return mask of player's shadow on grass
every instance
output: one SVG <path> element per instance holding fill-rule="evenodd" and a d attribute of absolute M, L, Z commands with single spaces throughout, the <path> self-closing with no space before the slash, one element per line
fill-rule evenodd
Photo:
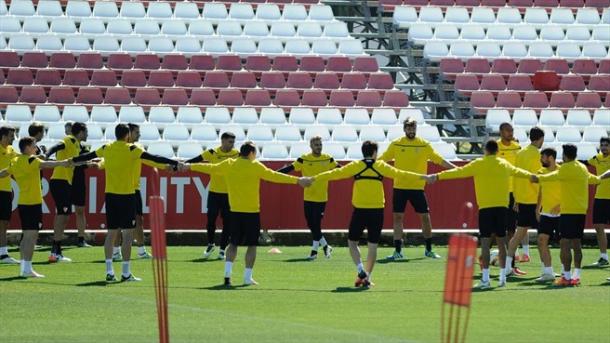
<path fill-rule="evenodd" d="M 399 263 L 405 263 L 417 261 L 426 259 L 423 257 L 419 257 L 417 258 L 413 258 L 397 260 L 391 260 L 383 258 L 376 261 L 376 263 L 380 264 Z"/>
<path fill-rule="evenodd" d="M 603 266 L 601 267 L 590 265 L 585 265 L 587 266 L 582 266 L 582 269 L 589 270 L 593 270 L 597 269 L 602 270 L 609 268 L 610 268 L 610 265 Z"/>
<path fill-rule="evenodd" d="M 109 285 L 112 285 L 113 283 L 106 282 L 105 280 L 97 280 L 99 281 L 94 281 L 76 284 L 77 287 L 105 287 Z"/>
<path fill-rule="evenodd" d="M 358 288 L 352 287 L 337 287 L 336 289 L 331 291 L 331 293 L 353 293 L 364 292 L 369 290 L 369 288 L 359 287 Z"/>
<path fill-rule="evenodd" d="M 187 260 L 187 262 L 198 263 L 206 263 L 220 261 L 217 259 L 212 259 L 199 258 L 195 259 Z"/>
<path fill-rule="evenodd" d="M 304 258 L 294 258 L 283 260 L 282 262 L 292 263 L 299 262 L 312 262 L 311 260 L 306 257 Z"/>
<path fill-rule="evenodd" d="M 0 282 L 8 282 L 22 280 L 26 280 L 27 278 L 19 276 L 10 276 L 12 277 L 0 278 Z"/>

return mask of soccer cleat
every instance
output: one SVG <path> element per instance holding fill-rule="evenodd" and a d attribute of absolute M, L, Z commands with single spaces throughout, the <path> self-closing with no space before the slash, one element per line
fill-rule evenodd
<path fill-rule="evenodd" d="M 93 247 L 85 241 L 83 240 L 84 241 L 80 241 L 77 243 L 77 247 L 82 248 L 88 248 Z"/>
<path fill-rule="evenodd" d="M 258 285 L 258 281 L 257 283 L 254 279 L 250 278 L 249 280 L 244 280 L 244 285 L 248 286 L 252 285 L 254 286 Z"/>
<path fill-rule="evenodd" d="M 519 259 L 519 262 L 522 263 L 526 263 L 530 262 L 530 258 L 529 255 L 527 255 L 523 254 Z"/>
<path fill-rule="evenodd" d="M 561 278 L 555 281 L 554 284 L 556 286 L 563 287 L 567 287 L 572 286 L 572 284 L 571 280 L 568 280 L 564 278 L 566 277 L 561 277 Z"/>
<path fill-rule="evenodd" d="M 307 258 L 308 261 L 312 261 L 316 259 L 317 259 L 318 252 L 314 250 L 313 249 L 310 253 L 310 254 Z"/>
<path fill-rule="evenodd" d="M 333 248 L 329 245 L 325 245 L 323 248 L 324 254 L 327 259 L 330 259 L 332 254 Z"/>
<path fill-rule="evenodd" d="M 57 261 L 57 256 L 55 254 L 51 254 L 50 256 L 49 254 L 48 261 L 50 263 L 56 263 Z"/>
<path fill-rule="evenodd" d="M 573 278 L 569 281 L 571 281 L 571 285 L 574 286 L 579 286 L 580 284 L 580 278 Z"/>
<path fill-rule="evenodd" d="M 544 283 L 555 280 L 555 275 L 553 274 L 547 274 L 543 273 L 540 277 L 535 279 L 535 282 L 540 283 Z"/>
<path fill-rule="evenodd" d="M 223 285 L 227 287 L 231 287 L 232 286 L 231 281 L 232 280 L 228 277 L 226 277 L 225 276 Z"/>
<path fill-rule="evenodd" d="M 118 262 L 122 261 L 122 253 L 120 252 L 116 253 L 113 253 L 112 258 L 113 262 Z"/>
<path fill-rule="evenodd" d="M 363 288 L 367 288 L 367 289 L 375 286 L 375 284 L 367 278 L 363 280 L 362 286 Z"/>
<path fill-rule="evenodd" d="M 500 280 L 498 284 L 498 287 L 501 288 L 506 287 L 507 283 L 506 285 L 506 280 Z"/>
<path fill-rule="evenodd" d="M 608 266 L 610 263 L 610 262 L 602 257 L 600 257 L 598 261 L 592 264 L 591 266 L 598 267 Z"/>
<path fill-rule="evenodd" d="M 212 253 L 215 249 L 215 245 L 211 244 L 212 245 L 208 245 L 203 255 L 204 260 L 205 259 L 208 259 L 211 255 Z"/>
<path fill-rule="evenodd" d="M 474 286 L 474 289 L 482 290 L 486 290 L 491 288 L 491 286 L 490 281 L 480 281 L 479 283 Z"/>
<path fill-rule="evenodd" d="M 21 272 L 20 277 L 27 278 L 42 278 L 46 277 L 42 274 L 40 274 L 33 270 L 30 270 L 32 271 L 22 273 Z"/>
<path fill-rule="evenodd" d="M 357 277 L 354 284 L 355 287 L 359 287 L 364 285 L 367 280 L 368 276 L 366 272 L 364 271 L 360 271 L 357 275 Z"/>
<path fill-rule="evenodd" d="M 106 282 L 116 282 L 117 280 L 114 274 L 106 274 Z"/>
<path fill-rule="evenodd" d="M 56 255 L 56 257 L 57 261 L 55 262 L 62 263 L 68 263 L 72 262 L 72 259 L 69 258 L 62 255 Z"/>
<path fill-rule="evenodd" d="M 514 275 L 519 276 L 527 275 L 527 272 L 525 272 L 521 270 L 517 267 L 513 268 L 512 267 L 512 271 Z"/>
<path fill-rule="evenodd" d="M 134 276 L 133 274 L 129 274 L 127 277 L 123 275 L 121 277 L 121 282 L 137 282 L 142 281 L 142 279 Z"/>
<path fill-rule="evenodd" d="M 391 255 L 386 257 L 386 259 L 392 261 L 396 261 L 405 259 L 405 258 L 401 252 L 393 251 L 395 252 Z"/>
<path fill-rule="evenodd" d="M 13 258 L 8 255 L 2 255 L 4 256 L 0 256 L 0 264 L 9 264 L 13 265 L 15 264 L 19 264 L 21 263 L 17 260 Z"/>
<path fill-rule="evenodd" d="M 139 253 L 137 254 L 138 258 L 143 259 L 151 259 L 152 257 L 152 255 L 146 251 L 143 253 Z"/>
<path fill-rule="evenodd" d="M 441 256 L 432 251 L 425 250 L 425 257 L 436 259 L 440 259 L 441 257 Z"/>
<path fill-rule="evenodd" d="M 219 260 L 225 260 L 225 252 L 224 250 L 220 250 L 217 258 Z"/>

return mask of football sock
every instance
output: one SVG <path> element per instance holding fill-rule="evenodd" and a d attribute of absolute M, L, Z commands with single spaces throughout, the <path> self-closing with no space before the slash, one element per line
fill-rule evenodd
<path fill-rule="evenodd" d="M 131 275 L 130 268 L 130 261 L 123 261 L 122 264 L 122 275 L 125 277 L 129 277 L 127 276 Z"/>
<path fill-rule="evenodd" d="M 328 244 L 328 243 L 324 237 L 322 237 L 319 242 L 322 247 L 329 245 Z"/>
<path fill-rule="evenodd" d="M 106 273 L 112 275 L 114 275 L 113 263 L 112 259 L 107 259 L 105 260 L 106 268 Z"/>
<path fill-rule="evenodd" d="M 400 240 L 394 240 L 395 251 L 399 253 L 401 253 L 402 247 L 403 242 L 402 239 L 398 239 Z"/>
<path fill-rule="evenodd" d="M 431 251 L 432 249 L 432 240 L 431 238 L 427 238 L 425 239 L 426 251 Z"/>
<path fill-rule="evenodd" d="M 230 278 L 232 273 L 232 269 L 233 263 L 229 261 L 226 261 L 225 264 L 225 272 L 224 277 L 226 278 Z"/>

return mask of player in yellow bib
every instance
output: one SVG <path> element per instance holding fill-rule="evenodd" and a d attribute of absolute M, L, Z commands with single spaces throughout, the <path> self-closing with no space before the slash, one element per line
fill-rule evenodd
<path fill-rule="evenodd" d="M 11 178 L 5 177 L 0 179 L 0 264 L 18 264 L 19 262 L 15 259 L 9 256 L 7 244 L 7 232 L 12 212 L 12 201 L 13 195 L 12 191 Z M 7 126 L 2 126 L 0 129 L 0 169 L 8 168 L 12 160 L 17 157 L 18 153 L 14 150 L 12 145 L 15 138 L 15 128 Z"/>
<path fill-rule="evenodd" d="M 316 260 L 318 253 L 318 248 L 322 246 L 326 258 L 331 258 L 332 248 L 328 243 L 322 233 L 321 226 L 328 198 L 328 183 L 319 181 L 315 183 L 310 187 L 304 189 L 304 214 L 313 239 L 311 251 L 307 260 Z M 287 173 L 294 171 L 300 172 L 302 176 L 314 176 L 321 173 L 338 167 L 340 165 L 331 156 L 322 152 L 323 146 L 321 137 L 315 136 L 310 139 L 310 144 L 311 152 L 300 157 L 293 163 L 278 170 L 278 172 Z"/>
<path fill-rule="evenodd" d="M 594 266 L 601 267 L 609 265 L 607 249 L 608 242 L 605 230 L 610 224 L 610 180 L 603 180 L 597 187 L 593 207 L 593 224 L 596 231 L 600 252 L 599 260 L 592 265 Z M 597 175 L 600 175 L 609 170 L 610 170 L 610 138 L 604 137 L 600 139 L 600 152 L 594 157 L 587 161 L 589 165 L 595 168 Z"/>

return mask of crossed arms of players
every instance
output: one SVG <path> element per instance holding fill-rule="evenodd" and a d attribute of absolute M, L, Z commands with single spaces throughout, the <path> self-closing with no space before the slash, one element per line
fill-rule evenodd
<path fill-rule="evenodd" d="M 71 167 L 80 165 L 83 163 L 76 163 L 71 160 L 51 161 L 47 161 L 40 159 L 39 169 L 51 169 L 57 167 Z M 0 178 L 9 176 L 10 175 L 9 168 L 5 168 L 5 169 L 0 170 Z M 32 158 L 39 158 L 34 156 L 33 156 Z"/>

